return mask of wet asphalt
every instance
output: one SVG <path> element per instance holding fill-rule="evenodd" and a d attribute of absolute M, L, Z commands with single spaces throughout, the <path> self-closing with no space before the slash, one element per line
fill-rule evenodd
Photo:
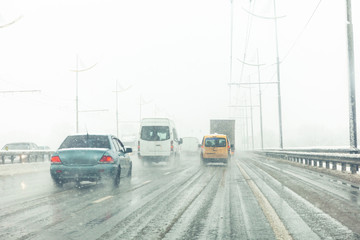
<path fill-rule="evenodd" d="M 228 165 L 218 164 L 202 166 L 197 156 L 183 156 L 179 163 L 171 164 L 150 164 L 143 166 L 137 158 L 133 155 L 133 173 L 131 179 L 121 179 L 120 186 L 116 188 L 106 181 L 98 183 L 82 182 L 80 186 L 70 183 L 65 184 L 61 189 L 53 184 L 47 166 L 38 171 L 0 176 L 0 239 L 360 239 L 360 206 L 359 189 L 331 176 L 321 173 L 253 155 L 241 155 L 232 158 Z"/>

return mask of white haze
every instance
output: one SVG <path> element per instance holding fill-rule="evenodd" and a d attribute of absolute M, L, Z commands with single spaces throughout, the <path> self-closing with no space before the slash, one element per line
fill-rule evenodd
<path fill-rule="evenodd" d="M 26 93 L 0 94 L 0 145 L 17 141 L 30 141 L 56 149 L 65 136 L 75 132 L 75 82 L 76 56 L 79 56 L 79 70 L 95 65 L 92 69 L 79 73 L 79 110 L 108 110 L 99 112 L 79 112 L 79 131 L 116 133 L 115 90 L 117 80 L 123 89 L 129 89 L 119 94 L 120 137 L 136 133 L 140 116 L 139 103 L 142 96 L 142 117 L 169 117 L 175 120 L 180 136 L 195 136 L 199 138 L 209 130 L 209 118 L 238 117 L 237 141 L 245 142 L 244 111 L 229 111 L 230 51 L 230 22 L 231 2 L 224 0 L 188 0 L 88 1 L 45 1 L 5 0 L 0 2 L 0 26 L 23 16 L 17 23 L 5 28 L 0 28 L 0 91 L 40 89 L 41 93 Z M 345 1 L 322 1 L 314 16 L 293 47 L 293 43 L 303 29 L 318 2 L 313 0 L 299 1 L 277 0 L 278 15 L 287 15 L 279 20 L 279 51 L 282 62 L 281 69 L 284 147 L 333 146 L 348 145 L 348 80 L 346 34 L 346 10 Z M 257 81 L 257 69 L 245 67 L 241 78 L 241 63 L 235 59 L 243 59 L 248 15 L 242 8 L 250 9 L 249 1 L 233 0 L 234 9 L 233 60 L 233 82 Z M 259 49 L 260 62 L 271 64 L 276 61 L 273 21 L 253 17 L 246 62 L 256 63 L 256 49 Z M 275 85 L 265 85 L 263 89 L 264 127 L 265 148 L 279 147 L 278 133 L 277 94 Z M 353 0 L 353 13 L 356 77 L 360 77 L 360 2 Z M 254 12 L 258 15 L 273 16 L 272 0 L 255 1 Z M 240 105 L 249 104 L 248 89 L 232 90 L 232 103 Z M 261 69 L 262 81 L 276 81 L 276 70 L 275 65 Z M 254 108 L 254 133 L 255 147 L 259 147 L 259 119 L 258 108 Z M 257 88 L 253 88 L 253 104 L 258 105 Z M 360 87 L 357 83 L 357 94 Z"/>

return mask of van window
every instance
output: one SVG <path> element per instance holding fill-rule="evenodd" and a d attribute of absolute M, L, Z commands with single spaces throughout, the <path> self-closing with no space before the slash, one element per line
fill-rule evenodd
<path fill-rule="evenodd" d="M 226 147 L 226 139 L 224 138 L 207 138 L 205 141 L 205 147 Z"/>
<path fill-rule="evenodd" d="M 142 140 L 153 141 L 162 141 L 170 139 L 170 134 L 169 127 L 167 126 L 143 126 L 141 132 L 141 138 Z"/>

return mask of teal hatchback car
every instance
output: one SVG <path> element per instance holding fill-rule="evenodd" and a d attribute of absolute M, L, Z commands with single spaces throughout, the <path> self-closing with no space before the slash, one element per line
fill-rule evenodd
<path fill-rule="evenodd" d="M 90 181 L 97 182 L 103 179 L 108 180 L 115 186 L 118 186 L 122 177 L 131 177 L 132 171 L 132 162 L 128 154 L 132 152 L 132 148 L 125 148 L 123 144 L 119 139 L 112 135 L 93 135 L 85 134 L 83 135 L 71 135 L 66 138 L 51 158 L 50 174 L 54 182 L 57 186 L 61 186 L 65 183 L 70 182 L 75 182 L 79 184 L 82 181 Z"/>

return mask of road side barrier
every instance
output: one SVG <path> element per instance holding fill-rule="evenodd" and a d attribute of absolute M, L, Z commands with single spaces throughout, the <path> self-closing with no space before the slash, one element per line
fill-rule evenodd
<path fill-rule="evenodd" d="M 325 152 L 322 153 L 317 151 L 313 152 L 303 152 L 295 151 L 297 152 L 282 150 L 284 151 L 267 151 L 265 150 L 261 151 L 253 151 L 257 154 L 269 157 L 278 158 L 302 164 L 316 167 L 329 169 L 342 171 L 346 173 L 348 168 L 352 174 L 356 174 L 359 170 L 360 160 L 360 154 L 343 153 L 339 153 L 331 152 L 333 153 Z"/>
<path fill-rule="evenodd" d="M 9 151 L 4 150 L 0 150 L 0 155 L 1 163 L 4 164 L 10 161 L 12 163 L 16 162 L 25 163 L 31 162 L 46 161 L 50 161 L 51 155 L 55 152 L 51 150 L 7 150 Z"/>

